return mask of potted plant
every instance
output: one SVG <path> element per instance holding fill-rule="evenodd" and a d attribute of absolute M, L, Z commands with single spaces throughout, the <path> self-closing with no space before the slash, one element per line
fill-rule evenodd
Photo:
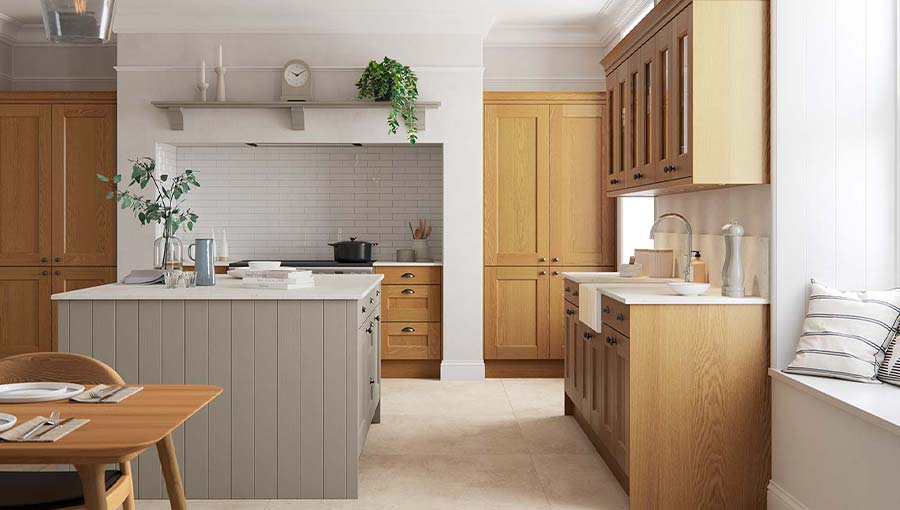
<path fill-rule="evenodd" d="M 181 269 L 182 261 L 182 242 L 174 235 L 182 228 L 191 230 L 199 217 L 188 208 L 182 209 L 183 198 L 193 187 L 200 187 L 193 170 L 187 169 L 182 174 L 171 177 L 167 174 L 157 175 L 154 158 L 142 157 L 131 161 L 133 164 L 131 178 L 124 190 L 117 188 L 123 177 L 120 173 L 111 178 L 98 173 L 97 177 L 101 182 L 109 183 L 112 189 L 105 197 L 121 204 L 122 209 L 131 209 L 141 225 L 156 223 L 163 225 L 163 235 L 155 240 L 154 247 L 154 268 L 159 269 Z M 152 184 L 155 196 L 152 200 L 139 195 L 127 188 L 137 184 L 142 190 Z"/>
<path fill-rule="evenodd" d="M 417 138 L 417 118 L 415 112 L 416 101 L 418 96 L 416 76 L 409 67 L 385 56 L 382 62 L 370 61 L 363 73 L 356 84 L 359 99 L 368 99 L 376 101 L 391 101 L 391 110 L 388 116 L 389 133 L 395 134 L 399 126 L 399 119 L 402 119 L 407 128 L 409 143 L 414 144 Z"/>

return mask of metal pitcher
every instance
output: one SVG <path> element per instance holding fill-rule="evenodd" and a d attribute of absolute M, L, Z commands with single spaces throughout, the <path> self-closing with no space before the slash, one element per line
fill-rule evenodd
<path fill-rule="evenodd" d="M 188 248 L 188 255 L 191 260 L 195 262 L 196 282 L 196 286 L 215 286 L 215 268 L 214 264 L 215 256 L 215 240 L 207 238 L 197 238 Z"/>

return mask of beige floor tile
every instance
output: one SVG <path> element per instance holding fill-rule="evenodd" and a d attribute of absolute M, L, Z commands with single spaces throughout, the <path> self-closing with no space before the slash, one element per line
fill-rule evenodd
<path fill-rule="evenodd" d="M 465 382 L 413 379 L 383 379 L 382 392 L 382 416 L 405 415 L 452 416 L 465 417 L 473 415 L 482 416 L 514 416 L 501 380 L 496 379 L 473 382 Z"/>
<path fill-rule="evenodd" d="M 361 469 L 360 501 L 390 508 L 407 509 L 487 510 L 494 509 L 513 510 L 550 509 L 529 454 L 509 455 L 383 455 L 367 457 Z"/>
<path fill-rule="evenodd" d="M 534 463 L 545 492 L 553 510 L 593 509 L 600 510 L 619 510 L 627 508 L 627 495 L 598 454 L 570 455 L 532 455 Z"/>
<path fill-rule="evenodd" d="M 518 418 L 548 416 L 558 416 L 563 415 L 564 411 L 563 397 L 564 393 L 564 381 L 560 379 L 502 379 L 503 384 L 513 410 Z"/>
<path fill-rule="evenodd" d="M 570 416 L 558 415 L 556 416 L 532 417 L 522 418 L 518 420 L 521 431 L 531 453 L 562 454 L 592 453 L 596 450 L 575 419 Z"/>
<path fill-rule="evenodd" d="M 41 471 L 48 466 L 44 465 L 25 465 L 9 464 L 7 465 L 0 465 L 0 472 L 14 472 L 37 471 Z"/>
<path fill-rule="evenodd" d="M 473 415 L 465 417 L 417 416 L 383 416 L 381 424 L 374 425 L 370 428 L 363 455 L 430 454 L 459 455 L 529 453 L 528 447 L 517 423 L 513 418 Z"/>

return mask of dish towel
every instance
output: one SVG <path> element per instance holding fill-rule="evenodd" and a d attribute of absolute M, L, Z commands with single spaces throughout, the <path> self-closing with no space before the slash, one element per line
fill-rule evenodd
<path fill-rule="evenodd" d="M 143 389 L 143 387 L 125 386 L 113 386 L 100 384 L 95 386 L 90 389 L 71 398 L 72 401 L 83 403 L 118 403 L 137 393 Z M 91 397 L 90 393 L 95 390 L 101 394 L 99 398 Z"/>
<path fill-rule="evenodd" d="M 62 419 L 63 423 L 59 426 L 53 427 L 49 425 L 43 425 L 29 438 L 23 441 L 22 436 L 32 429 L 36 424 L 47 421 L 44 416 L 38 416 L 19 425 L 10 430 L 0 434 L 0 439 L 12 442 L 54 442 L 62 438 L 86 424 L 91 420 L 87 419 L 80 419 L 76 418 Z"/>

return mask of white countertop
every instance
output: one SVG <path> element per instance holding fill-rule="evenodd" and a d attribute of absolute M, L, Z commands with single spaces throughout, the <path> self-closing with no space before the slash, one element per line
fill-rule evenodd
<path fill-rule="evenodd" d="M 393 267 L 403 267 L 408 266 L 412 267 L 435 266 L 442 266 L 444 262 L 440 261 L 420 262 L 408 262 L 386 261 L 375 261 L 373 264 L 374 267 L 384 266 Z"/>
<path fill-rule="evenodd" d="M 638 285 L 624 285 L 620 283 L 599 283 L 597 284 L 580 284 L 580 293 L 583 297 L 587 291 L 594 290 L 619 302 L 629 305 L 660 305 L 664 304 L 679 305 L 711 304 L 748 305 L 769 304 L 769 299 L 761 297 L 751 296 L 740 298 L 722 297 L 720 288 L 710 287 L 705 294 L 694 296 L 684 296 L 676 294 L 668 285 L 660 284 Z"/>
<path fill-rule="evenodd" d="M 617 272 L 562 272 L 561 275 L 565 278 L 579 284 L 594 283 L 638 283 L 642 284 L 647 283 L 663 283 L 669 281 L 681 281 L 675 278 L 639 277 L 623 277 Z"/>
<path fill-rule="evenodd" d="M 124 285 L 120 283 L 106 285 L 52 295 L 52 300 L 355 300 L 362 299 L 382 281 L 384 275 L 374 274 L 346 274 L 340 275 L 322 274 L 314 275 L 315 287 L 293 290 L 246 288 L 241 286 L 241 280 L 222 275 L 217 275 L 215 286 L 168 289 L 161 285 Z"/>

